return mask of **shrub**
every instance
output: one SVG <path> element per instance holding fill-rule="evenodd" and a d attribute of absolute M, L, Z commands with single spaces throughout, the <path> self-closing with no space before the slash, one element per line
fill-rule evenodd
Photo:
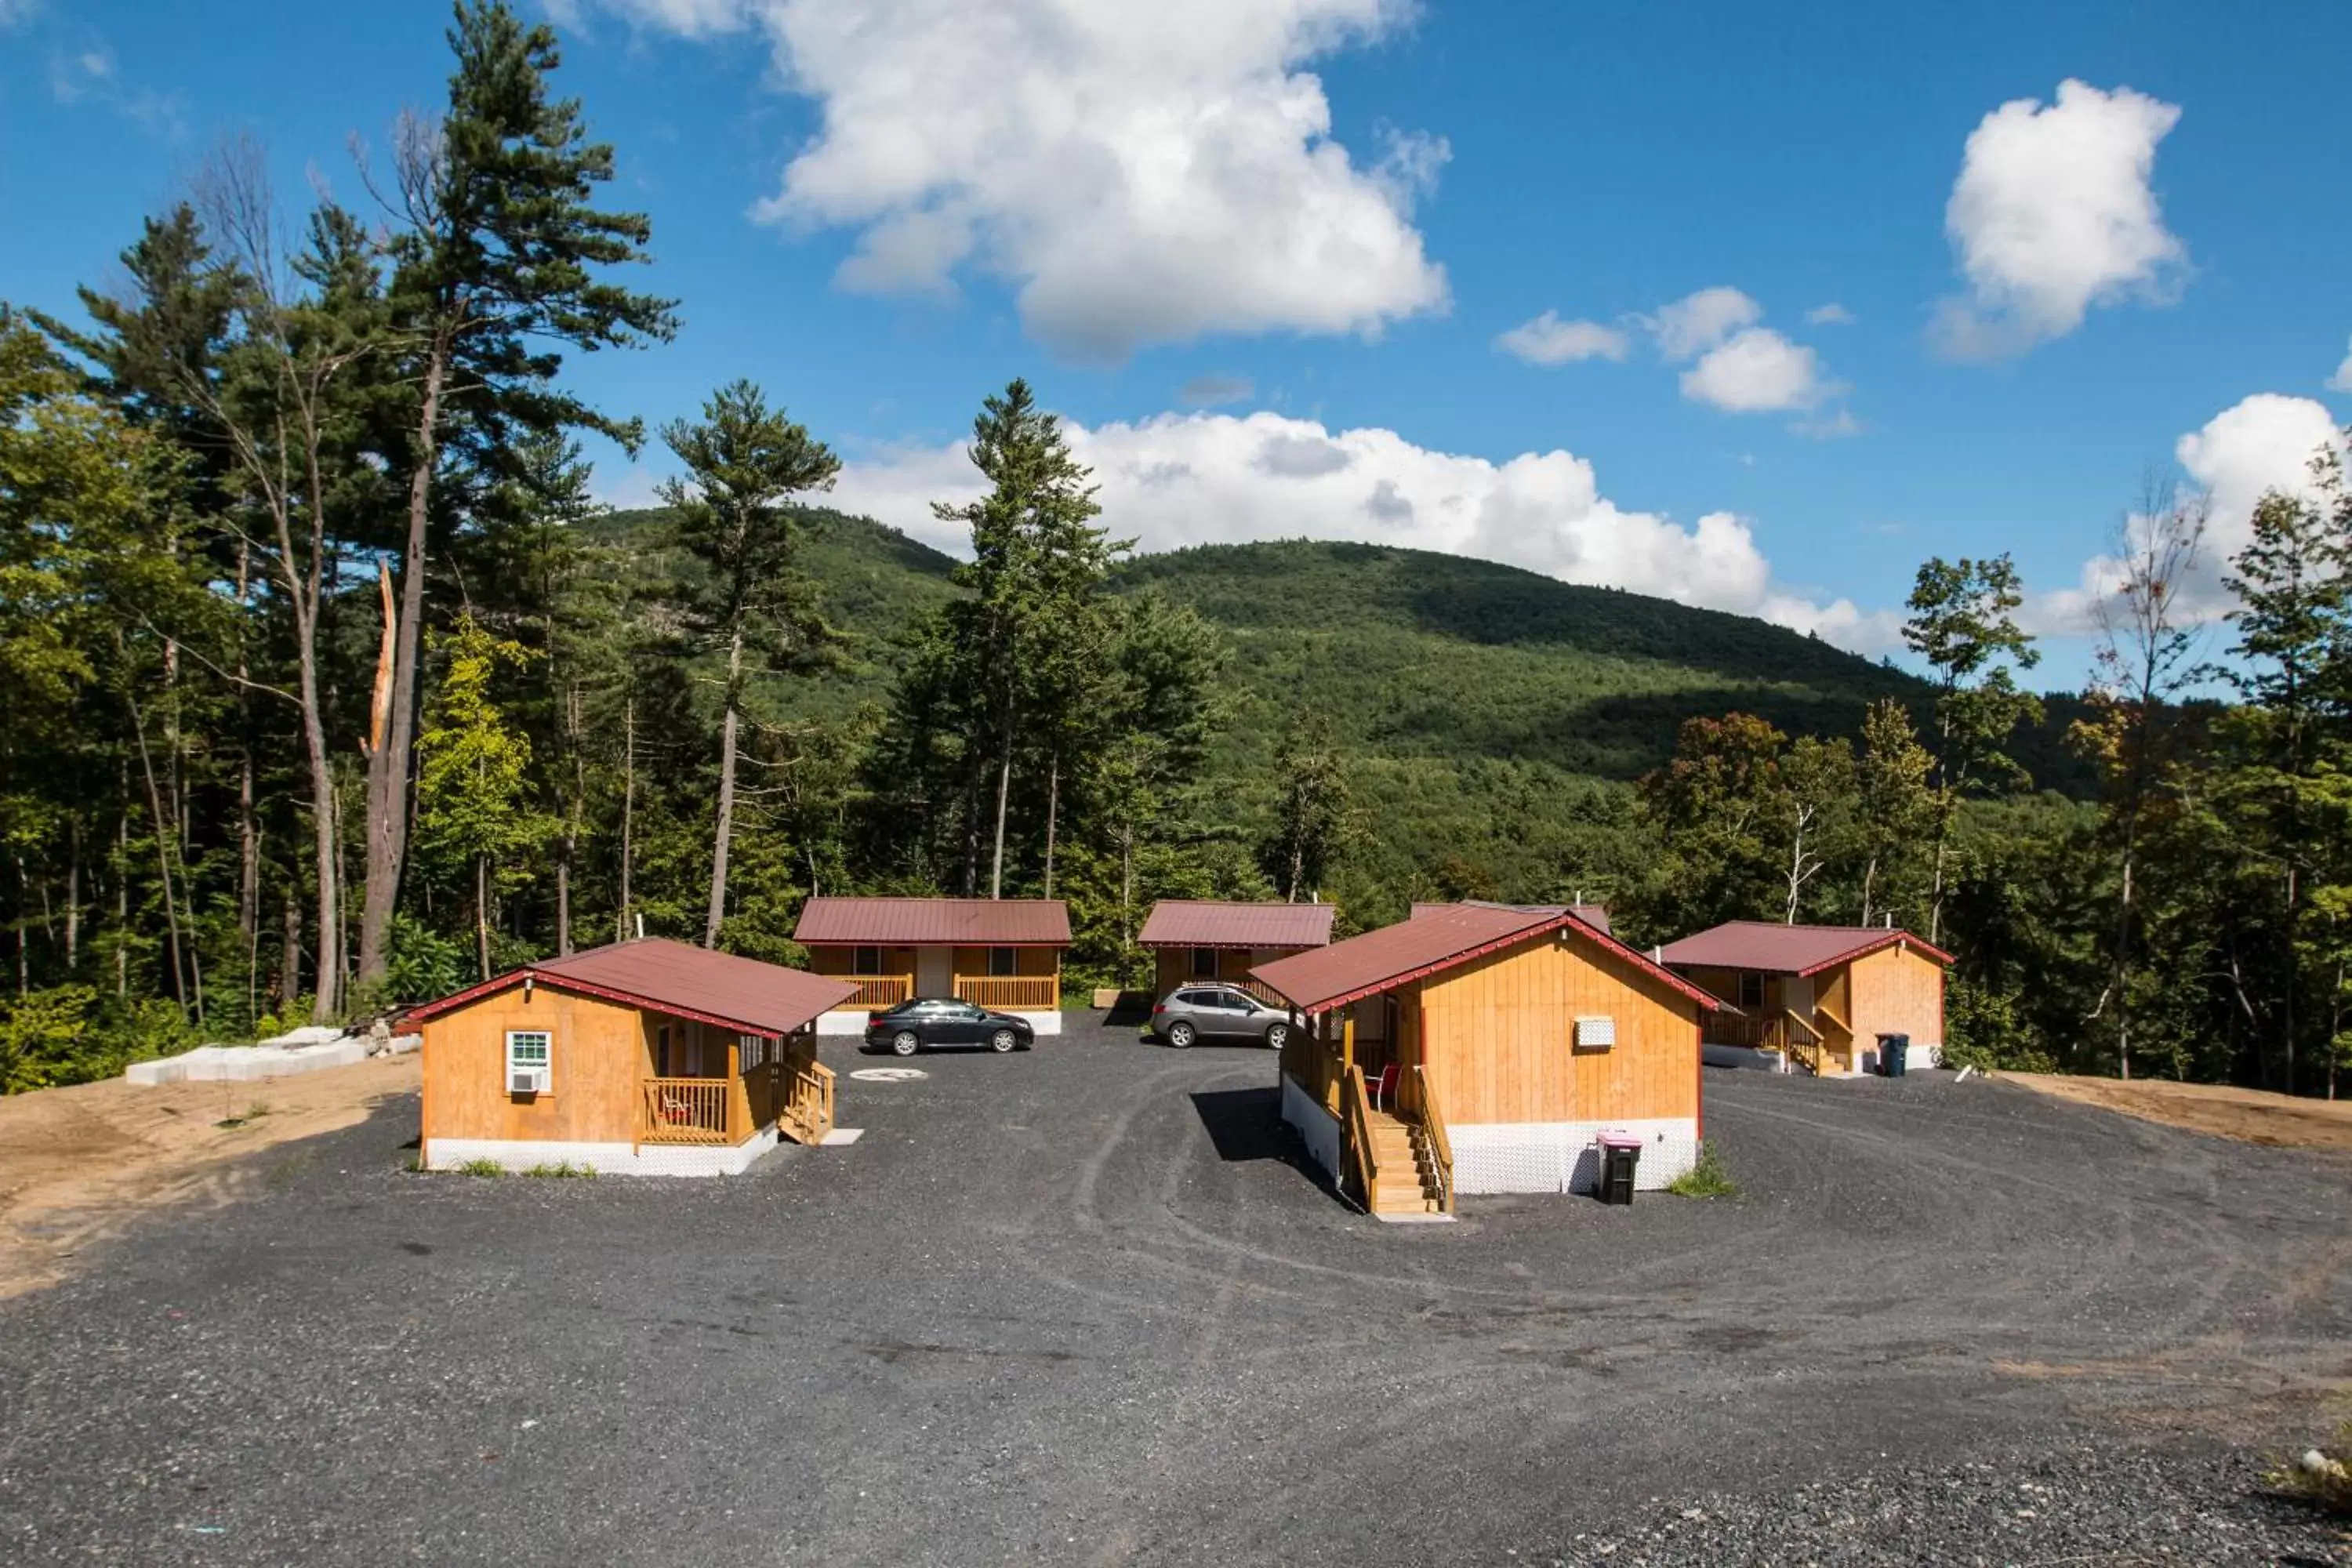
<path fill-rule="evenodd" d="M 1705 1142 L 1694 1167 L 1668 1183 L 1664 1190 L 1677 1195 L 1693 1198 L 1707 1198 L 1737 1195 L 1739 1189 L 1723 1165 L 1712 1142 Z"/>
<path fill-rule="evenodd" d="M 2272 1480 L 2280 1489 L 2328 1511 L 2352 1518 L 2352 1421 L 2340 1427 L 2334 1454 L 2315 1448 L 2273 1474 Z"/>
<path fill-rule="evenodd" d="M 1943 1065 L 1949 1067 L 1975 1066 L 1980 1072 L 2000 1069 L 2044 1072 L 2056 1070 L 2057 1062 L 2050 1054 L 2029 1042 L 2029 1029 L 2021 1011 L 2019 995 L 2014 991 L 1999 991 L 1954 976 L 1948 984 Z"/>

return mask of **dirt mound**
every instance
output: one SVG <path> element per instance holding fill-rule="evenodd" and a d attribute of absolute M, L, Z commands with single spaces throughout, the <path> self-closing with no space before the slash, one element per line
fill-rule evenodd
<path fill-rule="evenodd" d="M 2228 1086 L 2145 1079 L 2129 1081 L 2098 1078 L 2005 1071 L 2000 1078 L 2055 1096 L 2186 1130 L 2272 1146 L 2310 1148 L 2352 1153 L 2352 1101 L 2313 1100 Z"/>
<path fill-rule="evenodd" d="M 131 1219 L 169 1205 L 214 1203 L 232 1196 L 257 1173 L 239 1160 L 264 1149 L 355 1124 L 385 1097 L 417 1088 L 419 1058 L 409 1055 L 286 1079 L 141 1087 L 118 1079 L 0 1098 L 0 1298 L 38 1287 L 58 1278 L 78 1250 L 111 1234 Z"/>

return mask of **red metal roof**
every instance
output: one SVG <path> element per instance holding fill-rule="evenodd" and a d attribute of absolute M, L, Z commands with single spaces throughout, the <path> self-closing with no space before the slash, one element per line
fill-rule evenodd
<path fill-rule="evenodd" d="M 1762 921 L 1731 921 L 1680 940 L 1662 949 L 1661 960 L 1669 965 L 1730 968 L 1808 975 L 1881 949 L 1900 944 L 1917 951 L 1939 963 L 1952 963 L 1952 955 L 1898 928 L 1796 925 Z"/>
<path fill-rule="evenodd" d="M 1715 997 L 1563 910 L 1544 914 L 1498 906 L 1466 904 L 1442 909 L 1322 948 L 1256 965 L 1250 973 L 1305 1011 L 1325 1012 L 1554 931 L 1566 930 L 1615 955 L 1711 1010 L 1721 1005 Z"/>
<path fill-rule="evenodd" d="M 1137 940 L 1144 947 L 1246 948 L 1321 948 L 1328 943 L 1337 907 L 1329 904 L 1182 900 L 1161 900 L 1155 904 Z"/>
<path fill-rule="evenodd" d="M 751 1034 L 786 1035 L 847 1001 L 858 989 L 850 984 L 774 964 L 658 938 L 640 938 L 533 963 L 412 1011 L 408 1019 L 421 1022 L 530 980 L 553 986 L 662 1011 Z"/>
<path fill-rule="evenodd" d="M 1605 934 L 1612 931 L 1609 910 L 1605 905 L 1587 903 L 1566 905 L 1507 905 L 1475 900 L 1454 902 L 1416 901 L 1412 906 L 1411 919 L 1420 919 L 1429 914 L 1459 908 L 1507 909 L 1533 915 L 1549 915 L 1569 912 Z"/>
<path fill-rule="evenodd" d="M 804 945 L 917 945 L 1067 946 L 1071 940 L 1066 907 L 1061 900 L 874 897 L 817 897 L 805 902 L 794 937 Z"/>

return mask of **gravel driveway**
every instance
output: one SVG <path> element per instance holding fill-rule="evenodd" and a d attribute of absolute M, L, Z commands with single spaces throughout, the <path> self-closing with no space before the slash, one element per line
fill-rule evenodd
<path fill-rule="evenodd" d="M 259 1195 L 216 1213 L 148 1222 L 58 1288 L 0 1304 L 0 1562 L 230 1563 L 2352 1563 L 2340 1535 L 2258 1489 L 2268 1458 L 2316 1438 L 2352 1377 L 2352 1163 L 2222 1142 L 1978 1081 L 1816 1082 L 1726 1070 L 1706 1078 L 1706 1128 L 1744 1191 L 1727 1201 L 1475 1198 L 1455 1226 L 1382 1226 L 1315 1184 L 1274 1119 L 1271 1057 L 1251 1049 L 1162 1050 L 1084 1026 L 1026 1054 L 924 1056 L 921 1079 L 882 1084 L 846 1076 L 878 1062 L 828 1045 L 854 1146 L 784 1152 L 733 1181 L 489 1180 L 406 1173 L 413 1100 L 354 1129 L 267 1154 Z"/>

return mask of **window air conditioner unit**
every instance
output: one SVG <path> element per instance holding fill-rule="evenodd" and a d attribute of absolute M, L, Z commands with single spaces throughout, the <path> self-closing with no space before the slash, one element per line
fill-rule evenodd
<path fill-rule="evenodd" d="M 1616 1033 L 1613 1017 L 1603 1016 L 1576 1017 L 1574 1025 L 1574 1046 L 1580 1049 L 1609 1049 L 1616 1044 Z"/>
<path fill-rule="evenodd" d="M 547 1070 L 543 1068 L 514 1068 L 509 1070 L 509 1093 L 516 1095 L 535 1095 L 546 1092 L 548 1082 Z"/>

